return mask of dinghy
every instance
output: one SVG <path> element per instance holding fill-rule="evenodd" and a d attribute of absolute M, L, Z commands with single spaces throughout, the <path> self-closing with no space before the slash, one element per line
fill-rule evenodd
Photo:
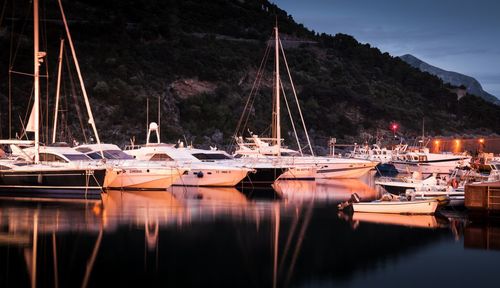
<path fill-rule="evenodd" d="M 339 209 L 342 209 L 351 206 L 354 212 L 377 213 L 404 214 L 434 214 L 440 202 L 439 198 L 424 200 L 408 200 L 405 198 L 390 194 L 384 194 L 381 199 L 369 202 L 359 202 L 359 197 L 355 192 L 348 203 L 339 204 Z"/>

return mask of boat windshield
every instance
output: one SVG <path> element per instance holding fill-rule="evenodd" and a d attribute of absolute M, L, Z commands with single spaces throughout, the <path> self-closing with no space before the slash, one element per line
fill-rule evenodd
<path fill-rule="evenodd" d="M 0 165 L 0 170 L 11 170 L 11 168 L 3 165 Z"/>
<path fill-rule="evenodd" d="M 127 160 L 134 159 L 134 157 L 123 152 L 124 151 L 118 150 L 105 150 L 103 151 L 104 157 L 105 159 L 114 160 Z M 95 160 L 102 159 L 101 153 L 98 151 L 87 154 L 90 158 L 95 159 Z"/>
<path fill-rule="evenodd" d="M 91 159 L 87 156 L 83 154 L 63 154 L 68 160 L 73 161 L 87 161 Z"/>
<path fill-rule="evenodd" d="M 226 155 L 222 153 L 211 153 L 207 154 L 203 153 L 193 153 L 192 155 L 198 159 L 201 160 L 223 160 L 232 159 Z"/>
<path fill-rule="evenodd" d="M 129 160 L 134 159 L 134 157 L 123 152 L 124 151 L 118 150 L 105 150 L 103 152 L 106 159 L 114 159 L 125 160 Z"/>

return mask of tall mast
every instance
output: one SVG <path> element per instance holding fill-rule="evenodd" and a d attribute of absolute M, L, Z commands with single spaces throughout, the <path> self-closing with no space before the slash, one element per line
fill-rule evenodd
<path fill-rule="evenodd" d="M 278 28 L 276 23 L 275 32 L 275 98 L 276 104 L 275 108 L 276 108 L 275 114 L 276 120 L 276 128 L 275 126 L 276 132 L 277 148 L 278 158 L 281 154 L 281 138 L 280 115 L 280 86 L 279 61 L 279 43 Z"/>
<path fill-rule="evenodd" d="M 38 0 L 34 0 L 33 2 L 34 40 L 34 108 L 35 144 L 35 156 L 34 160 L 37 164 L 39 161 L 39 92 L 39 67 L 40 63 L 39 42 L 39 28 L 38 5 Z"/>
<path fill-rule="evenodd" d="M 61 39 L 60 46 L 60 51 L 58 61 L 58 74 L 56 92 L 56 100 L 55 104 L 54 121 L 53 126 L 52 143 L 55 143 L 56 139 L 57 124 L 58 118 L 59 101 L 60 93 L 61 75 L 62 65 L 62 61 L 64 45 L 64 39 Z"/>
<path fill-rule="evenodd" d="M 69 29 L 64 11 L 61 1 L 62 0 L 58 0 L 59 6 L 66 32 L 66 34 L 69 44 L 75 66 L 78 76 L 85 102 L 88 115 L 89 118 L 88 123 L 92 126 L 94 134 L 102 156 L 104 158 L 99 136 L 95 124 L 95 122 L 90 105 L 87 93 L 81 73 L 79 64 L 74 47 L 71 35 Z"/>

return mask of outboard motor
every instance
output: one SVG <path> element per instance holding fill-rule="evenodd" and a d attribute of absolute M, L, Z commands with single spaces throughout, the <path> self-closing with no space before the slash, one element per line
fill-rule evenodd
<path fill-rule="evenodd" d="M 414 189 L 407 189 L 405 192 L 406 200 L 409 201 L 414 201 L 415 199 L 416 194 Z"/>
<path fill-rule="evenodd" d="M 353 193 L 351 196 L 350 201 L 352 203 L 359 203 L 361 199 L 357 193 Z"/>

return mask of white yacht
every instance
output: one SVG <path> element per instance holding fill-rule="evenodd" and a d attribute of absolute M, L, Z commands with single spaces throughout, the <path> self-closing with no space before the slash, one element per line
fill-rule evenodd
<path fill-rule="evenodd" d="M 111 189 L 118 189 L 122 190 L 126 189 L 139 190 L 165 190 L 180 179 L 184 173 L 189 173 L 189 168 L 175 164 L 177 163 L 138 161 L 132 156 L 123 152 L 119 147 L 113 144 L 90 144 L 78 146 L 76 149 L 93 159 L 106 159 L 106 163 L 112 167 L 111 176 L 105 183 L 106 188 Z"/>
<path fill-rule="evenodd" d="M 440 153 L 430 153 L 428 148 L 422 148 L 417 151 L 410 151 L 403 154 L 393 156 L 392 162 L 396 169 L 401 173 L 410 173 L 417 172 L 425 174 L 431 174 L 435 173 L 440 174 L 448 174 L 457 167 L 469 166 L 471 158 L 471 156 L 460 154 L 461 155 Z"/>
<path fill-rule="evenodd" d="M 239 149 L 235 151 L 235 157 L 244 159 L 245 158 L 267 159 L 270 161 L 280 161 L 285 164 L 296 168 L 304 173 L 297 173 L 293 174 L 293 170 L 287 175 L 283 175 L 280 179 L 308 178 L 315 179 L 315 178 L 324 179 L 359 178 L 375 167 L 379 162 L 359 159 L 332 157 L 312 156 L 301 155 L 300 152 L 284 147 L 279 147 L 268 142 L 266 142 L 272 139 L 260 138 L 256 135 L 252 135 L 245 143 L 240 136 L 237 142 Z M 313 169 L 306 168 L 311 166 Z M 303 169 L 299 169 L 302 165 Z"/>
<path fill-rule="evenodd" d="M 250 173 L 254 171 L 253 169 L 241 166 L 233 165 L 226 165 L 222 163 L 210 163 L 204 162 L 195 157 L 183 149 L 177 149 L 172 145 L 160 143 L 158 129 L 158 125 L 153 122 L 149 128 L 146 145 L 142 146 L 130 146 L 124 151 L 129 155 L 138 160 L 148 161 L 152 163 L 176 163 L 183 166 L 189 167 L 191 171 L 186 171 L 182 176 L 174 182 L 174 185 L 191 186 L 235 186 Z M 150 143 L 151 132 L 156 132 L 157 139 L 157 143 Z"/>

